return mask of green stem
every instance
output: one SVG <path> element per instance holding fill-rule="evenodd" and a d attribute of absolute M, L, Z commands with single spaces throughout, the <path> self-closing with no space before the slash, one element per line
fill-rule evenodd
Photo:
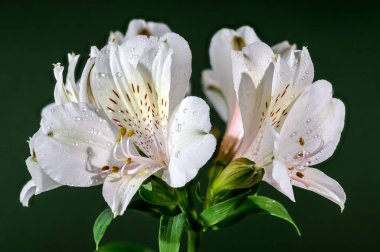
<path fill-rule="evenodd" d="M 200 232 L 197 232 L 190 230 L 188 232 L 187 238 L 188 236 L 188 241 L 187 252 L 199 252 L 200 250 L 200 239 L 201 237 Z"/>

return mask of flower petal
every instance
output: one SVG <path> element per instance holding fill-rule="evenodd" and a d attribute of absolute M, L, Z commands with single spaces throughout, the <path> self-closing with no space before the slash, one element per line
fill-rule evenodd
<path fill-rule="evenodd" d="M 304 160 L 305 164 L 299 164 L 306 166 L 319 163 L 329 158 L 333 153 L 339 141 L 344 124 L 345 110 L 344 105 L 340 100 L 332 98 L 332 88 L 330 83 L 326 81 L 317 81 L 299 97 L 292 107 L 285 121 L 280 133 L 279 148 L 276 156 L 288 161 L 297 160 Z"/>
<path fill-rule="evenodd" d="M 272 46 L 272 49 L 275 54 L 279 54 L 286 62 L 289 62 L 289 58 L 290 58 L 294 50 L 296 50 L 296 44 L 292 44 L 292 46 L 288 41 L 284 41 Z"/>
<path fill-rule="evenodd" d="M 135 19 L 130 21 L 125 38 L 125 39 L 129 39 L 139 35 L 155 36 L 158 37 L 162 36 L 166 33 L 170 32 L 170 28 L 165 24 L 164 23 L 148 22 L 144 21 L 146 20 L 139 19 Z"/>
<path fill-rule="evenodd" d="M 346 199 L 346 195 L 343 189 L 338 182 L 331 178 L 321 171 L 317 169 L 312 168 L 308 168 L 302 172 L 302 178 L 294 174 L 292 176 L 292 184 L 296 186 L 307 190 L 312 191 L 330 200 L 339 205 L 342 211 L 343 211 Z"/>
<path fill-rule="evenodd" d="M 40 193 L 54 189 L 61 186 L 62 185 L 58 183 L 48 176 L 41 168 L 39 164 L 35 158 L 31 157 L 30 157 L 26 159 L 26 163 L 29 173 L 30 173 L 36 187 L 35 193 L 34 194 L 36 195 Z"/>
<path fill-rule="evenodd" d="M 227 122 L 229 114 L 229 110 L 226 98 L 225 98 L 222 90 L 217 82 L 217 77 L 213 75 L 216 73 L 210 70 L 205 70 L 202 72 L 202 76 L 203 90 L 206 95 L 208 99 L 208 100 L 219 115 L 225 122 Z"/>
<path fill-rule="evenodd" d="M 256 42 L 244 47 L 242 51 L 232 51 L 231 54 L 232 63 L 233 79 L 234 87 L 237 93 L 238 92 L 242 73 L 247 73 L 251 78 L 255 86 L 258 86 L 266 70 L 271 62 L 273 62 L 273 58 L 274 54 L 272 50 L 269 46 L 262 42 Z"/>
<path fill-rule="evenodd" d="M 30 198 L 34 195 L 37 189 L 37 188 L 33 180 L 31 180 L 27 182 L 22 189 L 21 193 L 20 194 L 20 201 L 24 207 L 28 207 L 29 202 Z"/>
<path fill-rule="evenodd" d="M 264 180 L 269 183 L 274 187 L 285 195 L 290 199 L 295 202 L 294 194 L 290 178 L 288 171 L 288 167 L 282 162 L 277 160 L 273 160 L 273 167 L 272 169 L 268 168 L 265 170 L 266 174 L 264 177 Z"/>
<path fill-rule="evenodd" d="M 209 132 L 211 128 L 208 105 L 201 99 L 196 97 L 186 97 L 180 104 L 173 113 L 170 119 L 168 130 L 168 151 L 170 158 L 167 171 L 166 169 L 163 174 L 163 180 L 173 187 L 181 187 L 195 177 L 199 170 L 211 157 L 215 150 L 216 144 L 216 140 Z"/>
<path fill-rule="evenodd" d="M 147 178 L 161 169 L 162 168 L 150 168 L 141 171 L 135 175 L 129 176 L 122 176 L 118 173 L 108 175 L 104 183 L 103 188 L 103 196 L 106 201 L 116 217 L 118 215 L 123 215 L 128 205 L 133 197 L 136 193 L 140 186 Z"/>
<path fill-rule="evenodd" d="M 272 84 L 274 81 L 274 75 L 275 65 L 270 64 L 260 82 L 257 86 L 254 83 L 251 78 L 247 73 L 243 73 L 241 79 L 238 96 L 239 98 L 239 104 L 241 112 L 244 131 L 244 137 L 241 146 L 238 151 L 237 155 L 239 156 L 245 153 L 249 155 L 247 157 L 254 161 L 253 159 L 257 154 L 259 148 L 258 141 L 262 141 L 257 136 L 264 123 L 269 120 L 267 113 L 271 100 Z"/>
<path fill-rule="evenodd" d="M 102 183 L 102 179 L 99 177 L 100 171 L 99 169 L 105 165 L 119 165 L 113 158 L 113 146 L 118 135 L 118 129 L 107 118 L 104 112 L 90 105 L 82 103 L 68 103 L 63 105 L 58 105 L 54 107 L 43 116 L 41 123 L 43 134 L 36 137 L 34 144 L 37 159 L 43 170 L 47 175 L 56 181 L 61 184 L 73 186 L 89 186 Z"/>

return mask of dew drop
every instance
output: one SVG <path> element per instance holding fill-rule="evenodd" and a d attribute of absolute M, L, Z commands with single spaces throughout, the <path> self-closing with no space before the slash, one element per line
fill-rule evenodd
<path fill-rule="evenodd" d="M 104 73 L 98 73 L 98 77 L 101 78 L 106 78 L 106 74 Z"/>
<path fill-rule="evenodd" d="M 116 75 L 116 77 L 121 78 L 122 76 L 123 75 L 119 72 L 117 72 Z"/>
<path fill-rule="evenodd" d="M 186 108 L 184 108 L 183 111 L 183 113 L 186 113 L 188 109 Z"/>
<path fill-rule="evenodd" d="M 75 117 L 74 120 L 76 121 L 80 121 L 82 119 L 79 117 Z"/>
<path fill-rule="evenodd" d="M 291 95 L 290 98 L 290 99 L 294 99 L 295 97 L 295 95 Z"/>
<path fill-rule="evenodd" d="M 296 134 L 296 132 L 292 132 L 291 135 L 293 138 Z"/>
<path fill-rule="evenodd" d="M 305 76 L 301 76 L 303 77 L 300 79 L 305 80 Z"/>
<path fill-rule="evenodd" d="M 307 132 L 307 134 L 311 134 L 312 132 L 313 131 L 309 129 Z"/>
<path fill-rule="evenodd" d="M 309 73 L 308 69 L 306 72 L 305 70 L 305 74 L 309 74 Z"/>
<path fill-rule="evenodd" d="M 180 155 L 180 151 L 176 151 L 175 153 L 175 157 L 178 158 Z"/>
<path fill-rule="evenodd" d="M 311 165 L 311 161 L 307 161 L 306 163 L 306 167 L 307 166 Z"/>
<path fill-rule="evenodd" d="M 308 123 L 310 123 L 312 120 L 310 118 L 305 121 Z"/>
<path fill-rule="evenodd" d="M 192 115 L 193 113 L 193 116 L 196 116 L 197 112 L 195 111 L 193 111 Z"/>

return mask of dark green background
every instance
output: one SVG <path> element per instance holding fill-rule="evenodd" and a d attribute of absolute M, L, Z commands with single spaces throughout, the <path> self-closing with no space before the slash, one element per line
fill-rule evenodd
<path fill-rule="evenodd" d="M 269 186 L 264 186 L 261 193 L 275 198 L 285 205 L 300 227 L 303 235 L 298 237 L 290 225 L 277 219 L 264 216 L 251 216 L 232 228 L 205 234 L 203 240 L 203 251 L 277 251 L 283 248 L 294 251 L 320 251 L 330 249 L 356 251 L 361 248 L 374 252 L 379 245 L 380 180 L 379 157 L 379 106 L 380 102 L 379 61 L 379 29 L 378 8 L 364 1 L 350 2 L 324 2 L 260 1 L 199 2 L 181 1 L 166 2 L 122 1 L 63 1 L 58 2 L 18 3 L 14 1 L 0 3 L 0 72 L 1 130 L 0 153 L 1 157 L 0 190 L 0 251 L 90 251 L 94 249 L 92 237 L 92 225 L 95 218 L 106 206 L 101 195 L 101 188 L 61 188 L 33 198 L 29 208 L 23 208 L 18 200 L 20 190 L 29 177 L 24 162 L 29 153 L 26 141 L 39 127 L 40 109 L 52 100 L 54 84 L 51 64 L 59 61 L 66 63 L 66 53 L 73 51 L 84 56 L 88 55 L 90 45 L 103 46 L 110 30 L 125 30 L 130 19 L 137 18 L 164 22 L 188 40 L 193 54 L 193 70 L 192 81 L 196 95 L 201 95 L 199 80 L 201 70 L 208 67 L 208 46 L 211 36 L 222 27 L 237 28 L 246 24 L 254 27 L 262 40 L 272 45 L 287 38 L 290 42 L 308 46 L 315 66 L 316 79 L 326 79 L 333 83 L 335 96 L 343 100 L 347 108 L 346 124 L 341 143 L 333 158 L 318 166 L 340 182 L 347 194 L 346 210 L 341 214 L 336 205 L 310 192 L 296 190 L 297 203 L 292 203 Z M 114 222 L 105 237 L 104 241 L 126 240 L 144 243 L 157 248 L 157 221 L 128 210 L 125 215 Z M 222 125 L 214 113 L 215 125 Z M 84 65 L 83 58 L 80 67 Z"/>

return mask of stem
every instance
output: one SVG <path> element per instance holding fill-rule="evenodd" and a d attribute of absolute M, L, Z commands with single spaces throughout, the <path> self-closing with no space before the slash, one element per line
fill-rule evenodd
<path fill-rule="evenodd" d="M 187 234 L 188 240 L 187 252 L 199 252 L 200 250 L 200 239 L 201 237 L 200 232 L 196 232 L 191 230 L 189 230 Z"/>

